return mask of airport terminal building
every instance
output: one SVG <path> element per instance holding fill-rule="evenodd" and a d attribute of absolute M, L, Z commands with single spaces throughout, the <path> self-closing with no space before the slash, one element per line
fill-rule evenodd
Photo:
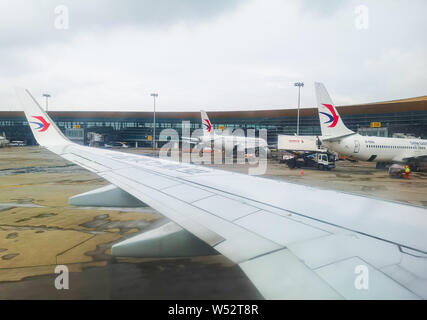
<path fill-rule="evenodd" d="M 102 137 L 102 143 L 126 142 L 130 146 L 136 146 L 147 147 L 151 145 L 151 136 L 153 132 L 153 112 L 90 112 L 78 111 L 74 112 L 60 111 L 54 111 L 49 114 L 66 136 L 77 143 L 88 144 L 94 133 Z M 351 130 L 356 131 L 363 135 L 392 136 L 401 133 L 427 139 L 427 96 L 414 98 L 358 105 L 342 106 L 337 108 L 344 122 Z M 222 129 L 232 130 L 239 128 L 244 130 L 251 129 L 267 129 L 268 135 L 268 144 L 277 144 L 277 134 L 296 134 L 297 109 L 279 109 L 276 110 L 207 112 L 215 129 Z M 23 112 L 0 112 L 0 135 L 4 132 L 9 141 L 18 140 L 30 145 L 35 144 Z M 189 121 L 188 125 L 191 131 L 201 128 L 200 112 L 156 112 L 156 141 L 163 129 L 171 128 L 182 134 L 183 121 Z M 300 112 L 300 135 L 321 135 L 317 108 L 302 108 Z"/>

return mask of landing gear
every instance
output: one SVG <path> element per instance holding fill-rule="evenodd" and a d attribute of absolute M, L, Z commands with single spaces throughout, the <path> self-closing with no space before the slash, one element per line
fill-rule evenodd
<path fill-rule="evenodd" d="M 376 165 L 376 169 L 385 169 L 386 167 L 386 163 L 384 162 L 377 162 Z"/>
<path fill-rule="evenodd" d="M 290 159 L 292 160 L 289 160 L 287 164 L 290 169 L 294 169 L 296 166 L 296 160 L 294 159 Z"/>

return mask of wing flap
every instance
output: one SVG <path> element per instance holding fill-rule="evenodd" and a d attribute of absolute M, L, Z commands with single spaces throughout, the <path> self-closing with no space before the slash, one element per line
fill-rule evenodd
<path fill-rule="evenodd" d="M 241 263 L 240 266 L 243 270 L 266 299 L 342 299 L 343 297 L 335 290 L 331 287 L 288 250 L 284 249 Z"/>
<path fill-rule="evenodd" d="M 347 232 L 343 233 L 330 235 L 326 237 L 290 244 L 289 248 L 312 269 L 316 269 L 329 264 L 356 256 L 360 257 L 364 260 L 380 268 L 385 266 L 399 263 L 402 258 L 402 254 L 396 245 L 354 233 Z"/>
<path fill-rule="evenodd" d="M 347 299 L 391 299 L 408 300 L 421 299 L 408 289 L 404 287 L 400 284 L 358 257 L 352 257 L 347 259 L 331 264 L 322 267 L 316 270 L 316 273 L 332 287 L 343 295 Z M 364 275 L 360 274 L 364 271 Z M 361 278 L 365 275 L 365 279 Z"/>
<path fill-rule="evenodd" d="M 264 235 L 280 245 L 287 246 L 293 243 L 298 242 L 316 239 L 330 235 L 330 233 L 312 226 L 293 220 L 288 217 L 262 210 L 242 218 L 236 221 L 237 224 L 255 233 Z"/>

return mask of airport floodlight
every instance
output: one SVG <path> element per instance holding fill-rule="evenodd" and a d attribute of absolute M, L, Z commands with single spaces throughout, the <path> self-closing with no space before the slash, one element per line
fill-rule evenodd
<path fill-rule="evenodd" d="M 302 82 L 297 82 L 293 84 L 295 85 L 293 86 L 298 87 L 298 103 L 297 120 L 297 133 L 295 134 L 299 135 L 299 131 L 300 109 L 300 90 L 304 85 L 304 83 Z"/>
<path fill-rule="evenodd" d="M 155 139 L 156 133 L 156 98 L 158 97 L 158 93 L 151 93 L 150 96 L 152 96 L 154 101 L 154 106 L 153 123 L 153 130 L 152 147 L 154 151 L 156 148 L 156 143 Z"/>
<path fill-rule="evenodd" d="M 44 93 L 42 96 L 46 98 L 46 112 L 48 112 L 48 98 L 52 97 L 51 96 L 50 94 Z"/>

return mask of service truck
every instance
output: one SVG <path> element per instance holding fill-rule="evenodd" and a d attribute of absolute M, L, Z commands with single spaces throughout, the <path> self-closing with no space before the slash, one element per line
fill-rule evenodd
<path fill-rule="evenodd" d="M 278 149 L 284 153 L 280 162 L 287 164 L 289 168 L 302 168 L 309 167 L 316 168 L 320 170 L 331 170 L 335 168 L 335 163 L 336 155 L 323 148 L 322 147 L 317 136 L 304 136 L 278 135 Z"/>

